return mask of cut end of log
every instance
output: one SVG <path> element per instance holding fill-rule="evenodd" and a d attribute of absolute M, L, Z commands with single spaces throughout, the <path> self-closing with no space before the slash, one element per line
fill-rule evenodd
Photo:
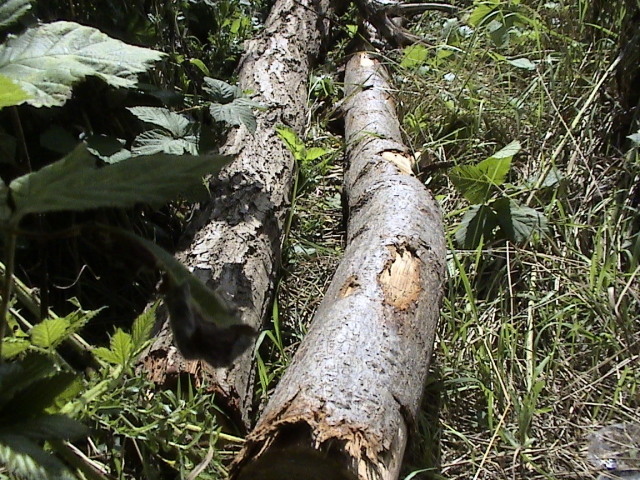
<path fill-rule="evenodd" d="M 413 253 L 405 247 L 390 246 L 388 248 L 392 257 L 379 276 L 379 282 L 384 292 L 385 302 L 399 310 L 406 310 L 416 304 L 422 291 L 420 280 L 420 259 Z"/>

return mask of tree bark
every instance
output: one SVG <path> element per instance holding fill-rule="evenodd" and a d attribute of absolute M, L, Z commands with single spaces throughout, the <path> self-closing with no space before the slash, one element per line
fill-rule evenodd
<path fill-rule="evenodd" d="M 345 82 L 346 112 L 345 123 L 349 165 L 345 175 L 344 187 L 348 197 L 349 221 L 345 254 L 312 323 L 310 330 L 276 389 L 254 431 L 250 435 L 234 466 L 232 477 L 241 480 L 267 480 L 284 478 L 313 479 L 394 479 L 398 476 L 408 435 L 415 422 L 429 365 L 445 278 L 445 242 L 440 210 L 432 196 L 412 174 L 413 159 L 402 142 L 387 73 L 372 53 L 362 52 L 354 55 L 347 65 Z"/>
<path fill-rule="evenodd" d="M 286 125 L 301 134 L 306 121 L 308 75 L 320 53 L 322 42 L 328 30 L 329 0 L 278 0 L 272 9 L 263 32 L 256 38 L 248 42 L 239 66 L 239 87 L 255 94 L 253 98 L 267 108 L 257 114 L 257 131 L 252 135 L 244 126 L 233 130 L 220 153 L 234 156 L 235 160 L 210 183 L 212 199 L 191 228 L 196 231 L 188 240 L 189 245 L 177 257 L 208 285 L 240 309 L 243 321 L 259 330 L 271 301 L 281 253 L 281 240 L 294 172 L 294 159 L 277 135 L 275 130 L 278 125 Z M 183 373 L 194 375 L 197 382 L 204 376 L 232 417 L 248 427 L 252 401 L 253 349 L 249 348 L 228 368 L 213 368 L 203 362 L 186 362 L 172 346 L 167 321 L 143 364 L 154 380 L 163 383 L 167 377 Z"/>

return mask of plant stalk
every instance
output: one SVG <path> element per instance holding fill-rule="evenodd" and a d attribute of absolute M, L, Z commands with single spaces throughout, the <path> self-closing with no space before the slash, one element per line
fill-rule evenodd
<path fill-rule="evenodd" d="M 2 349 L 3 340 L 7 332 L 8 318 L 8 313 L 13 284 L 13 275 L 15 268 L 15 254 L 17 235 L 10 230 L 6 233 L 5 252 L 5 270 L 6 268 L 4 283 L 1 293 L 2 299 L 0 306 L 0 364 L 3 364 Z"/>

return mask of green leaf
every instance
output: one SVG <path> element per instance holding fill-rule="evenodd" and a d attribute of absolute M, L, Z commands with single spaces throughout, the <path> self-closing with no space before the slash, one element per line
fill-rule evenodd
<path fill-rule="evenodd" d="M 151 333 L 156 321 L 156 311 L 159 303 L 155 303 L 153 306 L 145 311 L 134 320 L 131 330 L 131 335 L 134 348 L 136 351 L 143 347 L 148 339 L 150 338 Z"/>
<path fill-rule="evenodd" d="M 102 227 L 107 231 L 133 242 L 142 247 L 154 257 L 160 266 L 170 278 L 172 286 L 179 287 L 187 283 L 192 300 L 204 319 L 213 323 L 220 327 L 227 327 L 241 323 L 235 314 L 224 301 L 168 252 L 153 243 L 125 230 L 112 227 Z"/>
<path fill-rule="evenodd" d="M 40 134 L 40 145 L 47 149 L 62 155 L 67 155 L 77 146 L 78 140 L 66 129 L 58 125 L 53 125 Z"/>
<path fill-rule="evenodd" d="M 103 347 L 100 347 L 92 349 L 93 354 L 98 358 L 110 364 L 117 365 L 119 364 L 119 358 L 114 352 L 107 348 Z"/>
<path fill-rule="evenodd" d="M 49 440 L 53 439 L 62 440 L 74 440 L 87 435 L 88 430 L 83 424 L 64 415 L 45 415 L 23 421 L 22 418 L 10 425 L 12 431 L 17 432 L 26 437 L 32 440 Z"/>
<path fill-rule="evenodd" d="M 481 204 L 487 201 L 494 186 L 485 176 L 478 166 L 464 165 L 460 165 L 451 169 L 448 176 L 456 188 L 471 204 Z"/>
<path fill-rule="evenodd" d="M 308 161 L 312 161 L 328 153 L 328 150 L 324 148 L 320 147 L 313 147 L 306 150 L 306 158 L 304 158 Z"/>
<path fill-rule="evenodd" d="M 52 455 L 46 452 L 35 443 L 23 436 L 15 434 L 5 434 L 0 436 L 0 464 L 5 465 L 7 469 L 15 475 L 18 475 L 22 478 L 32 480 L 75 480 L 75 478 L 62 462 Z"/>
<path fill-rule="evenodd" d="M 37 26 L 29 29 L 19 36 L 10 36 L 0 47 L 0 73 L 16 82 L 30 97 L 26 102 L 35 107 L 62 106 L 72 94 L 71 86 L 88 76 L 97 76 L 113 87 L 131 88 L 137 85 L 137 74 L 145 71 L 151 63 L 160 60 L 165 54 L 153 50 L 129 45 L 109 37 L 98 30 L 71 22 L 61 21 Z"/>
<path fill-rule="evenodd" d="M 25 339 L 9 337 L 2 339 L 2 359 L 11 359 L 15 357 L 21 353 L 27 350 L 31 344 L 28 340 Z"/>
<path fill-rule="evenodd" d="M 0 3 L 0 29 L 3 29 L 15 22 L 31 8 L 30 0 L 2 0 Z"/>
<path fill-rule="evenodd" d="M 49 377 L 30 382 L 27 386 L 15 394 L 12 399 L 3 406 L 2 411 L 2 415 L 6 420 L 6 415 L 10 414 L 12 418 L 29 418 L 40 414 L 47 408 L 54 406 L 57 398 L 60 395 L 73 383 L 76 377 L 73 373 L 67 372 L 59 372 Z"/>
<path fill-rule="evenodd" d="M 196 58 L 189 59 L 189 63 L 193 65 L 200 70 L 203 74 L 208 76 L 210 74 L 209 70 L 205 64 L 201 60 Z"/>
<path fill-rule="evenodd" d="M 242 96 L 242 91 L 237 87 L 229 84 L 221 80 L 205 77 L 204 80 L 205 84 L 203 88 L 210 96 L 213 101 L 219 103 L 229 103 L 235 99 Z"/>
<path fill-rule="evenodd" d="M 520 142 L 514 141 L 490 157 L 484 160 L 475 166 L 464 165 L 455 167 L 450 171 L 449 176 L 454 185 L 460 192 L 470 203 L 475 204 L 486 203 L 494 189 L 503 184 L 510 169 L 512 157 L 521 149 Z"/>
<path fill-rule="evenodd" d="M 498 219 L 495 213 L 489 206 L 483 205 L 473 205 L 465 214 L 458 229 L 455 234 L 455 238 L 457 242 L 462 248 L 469 249 L 475 249 L 485 240 L 492 238 L 494 230 L 498 224 Z"/>
<path fill-rule="evenodd" d="M 68 320 L 64 318 L 49 318 L 34 326 L 31 330 L 31 341 L 36 346 L 44 348 L 54 348 L 63 340 L 67 337 L 68 329 L 70 325 Z"/>
<path fill-rule="evenodd" d="M 203 175 L 218 172 L 231 158 L 215 155 L 185 156 L 173 156 L 162 154 L 132 158 L 99 168 L 85 147 L 81 145 L 63 159 L 36 171 L 13 180 L 9 186 L 16 208 L 14 215 L 18 218 L 29 213 L 38 213 L 69 210 L 84 210 L 103 207 L 131 207 L 137 203 L 161 204 L 183 192 L 192 186 L 201 183 Z"/>
<path fill-rule="evenodd" d="M 526 58 L 517 58 L 519 59 L 507 60 L 508 63 L 517 68 L 533 71 L 536 67 L 534 63 L 530 60 Z"/>
<path fill-rule="evenodd" d="M 640 130 L 626 137 L 637 147 L 640 146 Z"/>
<path fill-rule="evenodd" d="M 111 336 L 110 343 L 110 348 L 117 360 L 117 364 L 122 365 L 126 365 L 131 358 L 133 353 L 133 344 L 131 335 L 125 332 L 121 329 L 117 329 L 115 333 Z"/>
<path fill-rule="evenodd" d="M 54 375 L 57 371 L 49 357 L 38 353 L 29 355 L 20 361 L 15 363 L 5 364 L 0 364 L 0 407 L 10 401 L 20 392 L 36 381 Z"/>
<path fill-rule="evenodd" d="M 90 135 L 86 140 L 87 150 L 92 154 L 96 156 L 105 162 L 111 164 L 130 158 L 133 154 L 125 148 L 125 140 L 106 135 L 98 134 Z"/>
<path fill-rule="evenodd" d="M 281 126 L 276 126 L 276 131 L 278 135 L 283 141 L 296 160 L 301 160 L 305 157 L 304 153 L 306 149 L 305 148 L 304 142 L 302 142 L 294 130 L 289 127 Z"/>
<path fill-rule="evenodd" d="M 19 105 L 29 98 L 29 94 L 17 84 L 10 79 L 3 75 L 0 75 L 0 109 L 9 106 Z"/>
<path fill-rule="evenodd" d="M 155 107 L 131 107 L 127 109 L 134 114 L 138 118 L 143 121 L 160 127 L 170 132 L 176 138 L 180 138 L 187 134 L 190 124 L 189 120 L 182 115 L 177 114 L 165 108 Z"/>
<path fill-rule="evenodd" d="M 415 44 L 405 48 L 403 53 L 403 57 L 401 61 L 401 67 L 407 68 L 411 68 L 422 65 L 426 60 L 428 55 L 428 51 L 426 47 L 420 44 Z"/>
<path fill-rule="evenodd" d="M 531 238 L 534 234 L 543 234 L 547 229 L 547 220 L 544 214 L 532 208 L 521 205 L 514 201 L 507 198 L 502 198 L 495 201 L 492 206 L 494 207 L 501 230 L 506 238 L 515 243 L 521 243 L 526 241 Z"/>
<path fill-rule="evenodd" d="M 198 137 L 195 135 L 186 135 L 181 138 L 175 138 L 163 130 L 156 130 L 145 131 L 135 138 L 132 148 L 132 152 L 136 155 L 151 155 L 161 153 L 176 155 L 190 154 L 194 155 L 198 153 Z"/>
<path fill-rule="evenodd" d="M 471 13 L 468 19 L 468 22 L 471 26 L 476 27 L 485 21 L 488 16 L 492 14 L 498 2 L 488 2 L 482 3 L 475 8 Z"/>
<path fill-rule="evenodd" d="M 237 98 L 229 103 L 210 103 L 209 110 L 211 115 L 216 121 L 220 121 L 237 126 L 244 124 L 251 133 L 255 133 L 257 126 L 256 118 L 253 112 L 253 108 L 260 108 L 261 104 L 245 98 Z"/>

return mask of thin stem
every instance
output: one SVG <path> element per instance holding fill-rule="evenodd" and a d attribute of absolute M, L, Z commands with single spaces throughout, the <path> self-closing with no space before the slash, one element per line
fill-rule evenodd
<path fill-rule="evenodd" d="M 8 320 L 8 313 L 13 284 L 13 273 L 15 269 L 15 253 L 17 236 L 13 233 L 9 231 L 6 235 L 5 249 L 5 257 L 6 255 L 5 266 L 6 272 L 1 294 L 2 296 L 2 301 L 0 305 L 0 365 L 3 361 L 2 352 L 2 341 L 4 338 L 7 330 Z"/>

